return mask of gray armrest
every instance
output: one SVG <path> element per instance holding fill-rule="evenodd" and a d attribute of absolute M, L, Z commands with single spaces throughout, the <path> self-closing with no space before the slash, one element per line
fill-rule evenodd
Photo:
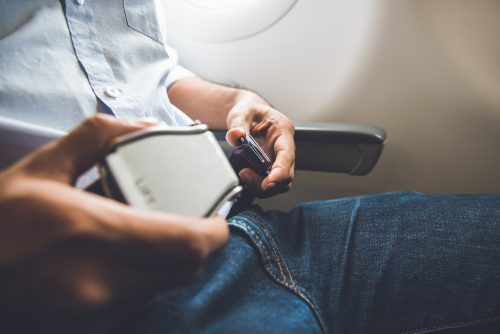
<path fill-rule="evenodd" d="M 295 137 L 297 149 L 296 152 L 296 168 L 300 170 L 323 171 L 329 172 L 346 173 L 353 175 L 365 175 L 369 173 L 376 164 L 382 152 L 387 136 L 384 130 L 378 127 L 369 125 L 349 123 L 297 123 Z"/>
<path fill-rule="evenodd" d="M 371 171 L 376 164 L 382 152 L 387 136 L 384 130 L 375 126 L 349 123 L 297 123 L 295 132 L 296 150 L 296 170 L 320 171 L 342 173 L 347 173 L 353 175 L 365 175 Z M 232 151 L 231 146 L 225 142 L 225 132 L 218 131 L 214 133 L 228 157 Z"/>
<path fill-rule="evenodd" d="M 0 170 L 8 167 L 15 162 L 39 147 L 65 134 L 64 132 L 39 125 L 0 117 Z"/>

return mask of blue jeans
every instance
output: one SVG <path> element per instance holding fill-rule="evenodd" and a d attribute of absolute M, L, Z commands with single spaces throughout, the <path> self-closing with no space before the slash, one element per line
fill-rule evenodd
<path fill-rule="evenodd" d="M 227 246 L 209 260 L 202 281 L 194 285 L 159 295 L 142 309 L 125 327 L 133 333 L 355 333 L 500 333 L 500 196 L 433 196 L 417 193 L 391 193 L 379 195 L 306 203 L 288 212 L 262 212 L 257 206 L 230 219 L 231 235 Z"/>

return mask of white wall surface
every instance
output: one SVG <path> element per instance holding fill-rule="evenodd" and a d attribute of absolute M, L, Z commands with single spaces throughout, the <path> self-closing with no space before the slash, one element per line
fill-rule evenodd
<path fill-rule="evenodd" d="M 500 0 L 458 1 L 454 0 L 299 0 L 285 18 L 264 32 L 246 39 L 228 43 L 200 42 L 184 37 L 181 31 L 169 30 L 169 42 L 179 50 L 181 63 L 208 79 L 224 83 L 237 83 L 257 91 L 295 121 L 340 121 L 372 123 L 387 129 L 389 140 L 380 162 L 370 175 L 363 177 L 314 173 L 298 173 L 294 190 L 284 198 L 271 201 L 266 206 L 282 207 L 304 200 L 397 190 L 412 190 L 443 193 L 477 193 L 500 192 Z M 166 19 L 171 14 L 166 8 Z"/>

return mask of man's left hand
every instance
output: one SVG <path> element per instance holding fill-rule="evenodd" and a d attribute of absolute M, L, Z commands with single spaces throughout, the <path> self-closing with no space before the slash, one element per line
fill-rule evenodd
<path fill-rule="evenodd" d="M 226 138 L 229 143 L 234 146 L 239 145 L 239 139 L 250 133 L 274 162 L 268 176 L 262 177 L 250 168 L 246 168 L 240 171 L 239 175 L 242 181 L 253 194 L 260 198 L 264 198 L 289 191 L 294 177 L 295 159 L 294 127 L 291 121 L 283 114 L 272 107 L 263 99 L 251 92 L 244 92 L 241 97 L 227 115 L 227 124 L 228 130 Z"/>

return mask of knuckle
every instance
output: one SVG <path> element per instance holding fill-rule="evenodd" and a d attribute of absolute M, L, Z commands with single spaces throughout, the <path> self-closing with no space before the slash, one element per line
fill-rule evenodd
<path fill-rule="evenodd" d="M 73 297 L 75 305 L 79 308 L 85 310 L 98 310 L 105 307 L 110 304 L 113 297 L 110 289 L 102 284 L 97 282 L 85 281 L 81 281 L 75 289 L 73 293 Z"/>
<path fill-rule="evenodd" d="M 284 184 L 288 185 L 286 186 L 290 185 L 293 180 L 293 176 L 292 175 L 288 175 L 284 178 L 283 183 Z"/>
<path fill-rule="evenodd" d="M 107 146 L 111 139 L 110 130 L 112 129 L 113 121 L 111 117 L 104 115 L 100 114 L 96 114 L 84 121 L 81 126 L 81 130 L 80 135 L 84 135 L 89 138 L 93 138 L 96 142 L 97 147 L 101 148 Z"/>
<path fill-rule="evenodd" d="M 184 255 L 188 261 L 195 270 L 201 268 L 208 257 L 214 250 L 222 246 L 227 240 L 229 236 L 229 231 L 224 219 L 222 218 L 212 218 L 208 219 L 200 219 L 195 222 L 184 243 Z"/>
<path fill-rule="evenodd" d="M 135 282 L 126 275 L 114 275 L 104 262 L 97 260 L 90 264 L 88 260 L 80 261 L 75 260 L 77 263 L 88 269 L 93 269 L 86 272 L 79 268 L 71 267 L 64 277 L 60 278 L 59 288 L 63 296 L 66 296 L 72 308 L 82 311 L 95 311 L 107 307 L 120 297 L 124 297 L 127 291 L 127 287 L 131 282 Z"/>
<path fill-rule="evenodd" d="M 284 128 L 293 135 L 295 131 L 295 127 L 293 123 L 288 118 L 284 118 L 286 119 L 284 123 Z"/>
<path fill-rule="evenodd" d="M 295 130 L 295 127 L 293 123 L 287 116 L 280 112 L 279 113 L 278 111 L 279 115 L 277 119 L 279 123 L 280 128 L 288 132 L 290 132 L 293 134 Z"/>
<path fill-rule="evenodd" d="M 82 123 L 82 127 L 86 130 L 90 132 L 99 134 L 102 130 L 103 131 L 109 126 L 110 122 L 110 118 L 107 116 L 100 114 L 95 114 L 86 120 Z"/>
<path fill-rule="evenodd" d="M 196 269 L 202 265 L 205 261 L 209 254 L 209 249 L 207 244 L 204 238 L 201 233 L 195 232 L 190 235 L 183 243 L 183 251 L 185 259 L 186 259 L 191 267 Z"/>

